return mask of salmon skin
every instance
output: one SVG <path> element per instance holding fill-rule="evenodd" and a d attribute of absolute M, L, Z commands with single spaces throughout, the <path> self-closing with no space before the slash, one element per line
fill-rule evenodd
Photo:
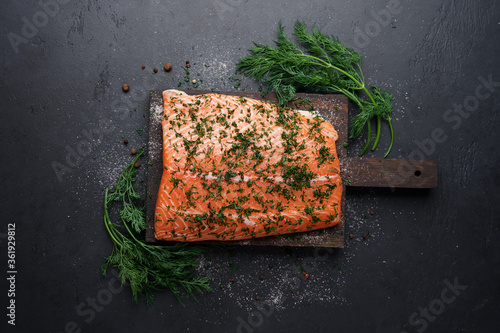
<path fill-rule="evenodd" d="M 338 135 L 333 126 L 318 116 L 250 98 L 211 94 L 193 96 L 177 90 L 167 90 L 163 92 L 164 112 L 162 120 L 163 142 L 163 172 L 155 210 L 155 237 L 159 240 L 189 242 L 213 240 L 239 240 L 306 231 L 330 227 L 340 223 L 342 183 L 339 173 L 340 166 L 335 145 Z"/>

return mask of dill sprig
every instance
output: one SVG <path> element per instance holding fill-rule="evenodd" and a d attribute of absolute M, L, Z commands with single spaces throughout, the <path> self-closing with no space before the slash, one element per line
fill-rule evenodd
<path fill-rule="evenodd" d="M 122 284 L 128 283 L 131 288 L 134 301 L 138 302 L 138 295 L 144 295 L 148 306 L 154 301 L 153 291 L 170 289 L 182 304 L 181 297 L 184 293 L 188 297 L 194 297 L 198 293 L 211 290 L 209 283 L 209 277 L 203 277 L 195 275 L 194 268 L 198 265 L 197 257 L 204 252 L 204 247 L 181 243 L 176 243 L 172 245 L 152 245 L 138 239 L 138 234 L 146 228 L 146 223 L 143 204 L 140 196 L 133 187 L 138 170 L 133 165 L 145 151 L 141 150 L 133 162 L 126 167 L 120 176 L 115 188 L 111 191 L 105 189 L 104 204 L 104 224 L 113 243 L 113 249 L 111 255 L 105 259 L 101 272 L 105 275 L 108 267 L 112 266 L 117 269 L 122 280 Z M 114 203 L 123 203 L 123 209 L 119 210 L 121 223 L 112 223 L 109 214 Z"/>
<path fill-rule="evenodd" d="M 365 80 L 361 67 L 361 55 L 354 50 L 343 45 L 337 38 L 325 35 L 314 25 L 311 32 L 307 32 L 305 24 L 297 21 L 294 27 L 294 35 L 299 43 L 297 44 L 289 40 L 280 22 L 278 29 L 278 38 L 275 42 L 275 47 L 254 43 L 254 47 L 249 50 L 251 55 L 240 59 L 236 70 L 254 78 L 265 85 L 264 95 L 274 90 L 280 105 L 286 105 L 294 99 L 297 91 L 305 91 L 327 93 L 339 93 L 344 94 L 359 107 L 360 113 L 355 116 L 351 124 L 349 136 L 351 140 L 361 137 L 365 126 L 367 130 L 367 139 L 360 155 L 365 153 L 371 142 L 371 119 L 376 118 L 377 126 L 375 141 L 371 149 L 375 150 L 378 144 L 380 136 L 380 124 L 382 118 L 388 122 L 391 132 L 391 144 L 384 157 L 388 155 L 392 147 L 394 138 L 391 121 L 392 105 L 392 94 L 381 92 L 379 88 L 372 86 L 368 90 L 365 85 Z M 361 96 L 361 91 L 365 96 Z"/>

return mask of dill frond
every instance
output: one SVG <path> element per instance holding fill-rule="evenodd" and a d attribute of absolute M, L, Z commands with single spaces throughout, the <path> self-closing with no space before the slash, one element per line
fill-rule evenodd
<path fill-rule="evenodd" d="M 133 186 L 138 171 L 133 167 L 137 160 L 145 151 L 140 151 L 134 161 L 127 166 L 120 176 L 114 190 L 105 189 L 104 206 L 104 224 L 113 243 L 113 249 L 111 255 L 106 258 L 102 268 L 102 273 L 106 276 L 107 269 L 111 266 L 117 269 L 123 285 L 128 283 L 132 291 L 133 298 L 136 303 L 140 295 L 144 296 L 148 307 L 154 302 L 154 291 L 170 289 L 180 302 L 183 295 L 194 298 L 196 294 L 212 290 L 209 284 L 210 278 L 195 275 L 194 268 L 198 265 L 197 258 L 206 250 L 202 247 L 183 243 L 176 243 L 172 245 L 150 245 L 137 238 L 139 233 L 143 231 L 146 227 L 144 208 L 141 198 Z M 109 213 L 115 203 L 122 203 L 123 207 L 119 212 L 120 222 L 112 224 Z"/>
<path fill-rule="evenodd" d="M 370 91 L 365 86 L 365 80 L 361 67 L 361 55 L 353 49 L 342 44 L 336 37 L 325 35 L 314 25 L 309 33 L 304 23 L 297 21 L 294 26 L 294 35 L 299 43 L 294 43 L 286 35 L 284 29 L 280 21 L 278 28 L 278 37 L 274 47 L 255 43 L 253 47 L 249 49 L 250 55 L 241 59 L 237 66 L 237 71 L 255 79 L 265 86 L 264 95 L 274 90 L 278 99 L 278 103 L 284 106 L 294 100 L 296 92 L 337 93 L 345 94 L 349 99 L 359 107 L 360 112 L 353 120 L 350 126 L 350 139 L 357 139 L 362 135 L 364 128 L 368 130 L 367 140 L 361 155 L 366 151 L 371 140 L 370 135 L 370 122 L 372 118 L 377 118 L 377 134 L 372 150 L 377 147 L 380 135 L 380 118 L 388 121 L 391 131 L 391 144 L 385 156 L 389 154 L 393 141 L 393 134 L 391 121 L 392 105 L 392 95 L 381 92 L 379 88 L 372 86 Z"/>

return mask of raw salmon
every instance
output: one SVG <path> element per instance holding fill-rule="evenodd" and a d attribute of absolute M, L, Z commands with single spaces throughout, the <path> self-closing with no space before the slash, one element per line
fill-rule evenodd
<path fill-rule="evenodd" d="M 333 126 L 319 116 L 282 107 L 255 99 L 214 94 L 192 96 L 177 90 L 163 91 L 164 113 L 162 122 L 163 138 L 163 172 L 155 212 L 155 235 L 158 240 L 179 241 L 238 240 L 319 229 L 336 225 L 340 221 L 342 186 L 335 144 L 338 136 Z"/>

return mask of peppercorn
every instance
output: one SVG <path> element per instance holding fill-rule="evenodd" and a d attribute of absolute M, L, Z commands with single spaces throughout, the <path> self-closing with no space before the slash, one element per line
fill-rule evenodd
<path fill-rule="evenodd" d="M 230 278 L 229 280 L 232 284 L 233 282 L 234 284 L 235 280 L 234 278 Z"/>
<path fill-rule="evenodd" d="M 134 148 L 133 147 L 130 151 L 131 155 L 135 155 L 137 152 L 138 151 Z"/>
<path fill-rule="evenodd" d="M 125 138 L 123 142 L 125 145 L 128 144 L 128 140 L 126 139 Z"/>
<path fill-rule="evenodd" d="M 365 239 L 368 237 L 364 234 L 362 234 L 362 239 L 366 240 Z"/>
<path fill-rule="evenodd" d="M 134 165 L 135 168 L 139 168 L 140 166 L 140 162 L 137 161 Z"/>
<path fill-rule="evenodd" d="M 274 267 L 273 264 L 269 264 L 268 266 L 270 270 L 271 269 Z"/>
<path fill-rule="evenodd" d="M 196 84 L 196 80 L 194 78 L 192 81 L 192 84 Z"/>
<path fill-rule="evenodd" d="M 169 71 L 172 69 L 172 64 L 170 63 L 166 63 L 164 66 L 164 70 L 168 72 Z"/>
<path fill-rule="evenodd" d="M 260 296 L 256 295 L 258 296 L 255 296 L 255 298 L 257 301 L 260 300 Z"/>
<path fill-rule="evenodd" d="M 351 234 L 349 234 L 349 238 L 352 239 L 354 238 L 354 236 L 351 232 Z"/>
<path fill-rule="evenodd" d="M 186 65 L 186 68 L 190 68 L 190 64 L 188 62 Z"/>
<path fill-rule="evenodd" d="M 144 70 L 145 69 L 145 65 L 143 65 L 140 67 Z"/>
<path fill-rule="evenodd" d="M 128 84 L 124 84 L 122 85 L 122 89 L 124 92 L 128 92 L 129 90 L 129 85 Z"/>
<path fill-rule="evenodd" d="M 153 70 L 154 73 L 157 73 L 158 71 L 157 67 L 156 69 L 155 67 Z"/>
<path fill-rule="evenodd" d="M 259 278 L 261 281 L 264 280 L 264 276 L 261 274 L 260 273 Z"/>
<path fill-rule="evenodd" d="M 374 215 L 374 211 L 372 210 L 370 210 L 369 213 L 370 215 Z"/>
<path fill-rule="evenodd" d="M 190 63 L 190 61 L 188 60 L 186 60 L 186 65 L 189 65 Z"/>

